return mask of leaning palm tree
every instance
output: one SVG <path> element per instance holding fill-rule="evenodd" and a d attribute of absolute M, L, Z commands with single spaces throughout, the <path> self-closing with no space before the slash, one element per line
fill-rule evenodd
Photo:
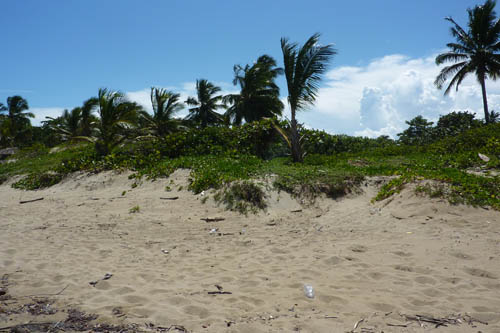
<path fill-rule="evenodd" d="M 223 119 L 222 115 L 216 112 L 216 110 L 223 107 L 223 105 L 218 103 L 222 100 L 222 96 L 213 96 L 219 92 L 220 92 L 221 88 L 216 86 L 204 79 L 196 80 L 196 87 L 197 97 L 189 97 L 186 101 L 187 104 L 194 107 L 189 109 L 189 113 L 186 117 L 187 121 L 197 124 L 202 128 L 206 127 L 213 124 L 222 123 Z"/>
<path fill-rule="evenodd" d="M 101 156 L 109 154 L 112 149 L 127 139 L 128 130 L 137 123 L 138 113 L 143 110 L 137 103 L 131 102 L 126 99 L 123 93 L 100 88 L 98 93 L 97 102 L 97 112 L 99 117 L 96 123 L 94 136 L 83 136 L 78 138 L 95 143 L 96 152 Z"/>
<path fill-rule="evenodd" d="M 237 65 L 233 66 L 234 76 L 233 84 L 241 86 L 241 90 L 239 94 L 232 94 L 224 96 L 224 103 L 229 106 L 225 116 L 231 120 L 233 124 L 240 125 L 242 121 L 249 122 L 255 121 L 266 117 L 271 118 L 281 115 L 284 106 L 279 97 L 279 88 L 275 82 L 276 77 L 283 74 L 283 69 L 276 67 L 276 61 L 271 57 L 267 55 L 262 55 L 252 66 L 248 65 L 244 67 Z"/>
<path fill-rule="evenodd" d="M 451 32 L 457 42 L 446 44 L 450 49 L 448 52 L 438 55 L 435 61 L 438 66 L 446 62 L 455 62 L 454 64 L 443 68 L 435 80 L 435 84 L 440 90 L 449 77 L 453 77 L 444 93 L 446 96 L 455 84 L 457 91 L 464 78 L 470 73 L 474 73 L 482 89 L 483 106 L 484 110 L 486 123 L 490 123 L 490 115 L 488 108 L 485 81 L 488 78 L 496 80 L 500 73 L 500 21 L 496 16 L 494 9 L 496 2 L 491 0 L 487 0 L 483 6 L 478 5 L 473 8 L 468 10 L 469 21 L 467 30 L 464 29 L 450 17 L 445 18 L 452 23 Z"/>
<path fill-rule="evenodd" d="M 179 125 L 179 121 L 173 118 L 173 116 L 184 108 L 184 104 L 179 101 L 181 95 L 164 89 L 151 87 L 151 101 L 153 109 L 153 115 L 151 115 L 145 111 L 141 112 L 141 115 L 146 124 L 146 130 L 155 136 L 162 137 L 176 130 Z"/>
<path fill-rule="evenodd" d="M 3 124 L 5 132 L 5 135 L 9 138 L 10 144 L 14 144 L 16 140 L 23 132 L 26 129 L 31 125 L 29 118 L 35 118 L 34 114 L 30 112 L 26 112 L 29 108 L 28 104 L 26 100 L 20 96 L 13 96 L 7 98 L 7 107 L 0 103 L 0 112 L 4 112 L 4 117 Z"/>
<path fill-rule="evenodd" d="M 288 102 L 291 110 L 290 131 L 289 135 L 285 135 L 284 131 L 277 127 L 278 131 L 283 135 L 290 147 L 292 158 L 294 162 L 301 162 L 303 157 L 296 117 L 296 112 L 305 108 L 309 105 L 313 105 L 317 95 L 322 74 L 326 71 L 328 63 L 331 57 L 337 53 L 332 45 L 318 45 L 320 34 L 316 33 L 309 38 L 303 46 L 299 49 L 297 43 L 292 43 L 286 38 L 281 38 L 281 44 L 284 60 L 284 70 L 287 83 L 288 93 Z"/>

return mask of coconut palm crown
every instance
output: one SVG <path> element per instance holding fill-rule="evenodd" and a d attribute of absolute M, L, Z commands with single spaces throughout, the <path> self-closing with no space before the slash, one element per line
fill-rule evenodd
<path fill-rule="evenodd" d="M 26 112 L 29 108 L 28 104 L 26 100 L 20 96 L 12 96 L 7 98 L 7 107 L 0 103 L 0 112 L 5 113 L 2 118 L 2 130 L 3 134 L 10 140 L 10 144 L 14 144 L 16 140 L 22 133 L 25 129 L 31 125 L 29 118 L 33 118 L 36 116 L 30 112 Z"/>
<path fill-rule="evenodd" d="M 128 101 L 125 97 L 123 93 L 115 91 L 110 91 L 104 88 L 100 88 L 98 93 L 97 102 L 97 113 L 99 117 L 96 121 L 94 133 L 91 137 L 79 137 L 79 139 L 84 139 L 95 143 L 96 152 L 100 155 L 106 155 L 110 153 L 113 148 L 123 142 L 127 137 L 127 130 L 136 124 L 138 119 L 138 114 L 142 111 L 142 107 L 136 103 Z"/>
<path fill-rule="evenodd" d="M 496 2 L 492 0 L 488 0 L 482 5 L 478 5 L 471 9 L 467 9 L 469 18 L 467 30 L 458 25 L 451 17 L 444 18 L 448 21 L 452 23 L 451 33 L 457 42 L 447 44 L 449 51 L 441 54 L 436 57 L 436 64 L 440 65 L 447 62 L 454 62 L 454 64 L 442 68 L 434 83 L 440 90 L 446 81 L 451 77 L 451 81 L 445 91 L 445 95 L 449 93 L 452 87 L 455 86 L 457 91 L 459 86 L 467 75 L 473 73 L 481 86 L 485 119 L 486 123 L 490 122 L 490 115 L 488 108 L 485 81 L 488 78 L 495 80 L 498 78 L 500 71 L 500 20 L 498 19 L 494 10 Z"/>
<path fill-rule="evenodd" d="M 215 124 L 220 123 L 223 121 L 222 115 L 216 112 L 216 110 L 223 107 L 223 105 L 218 103 L 223 99 L 221 95 L 213 96 L 222 91 L 220 87 L 216 86 L 204 79 L 196 80 L 196 87 L 197 97 L 189 97 L 186 101 L 187 104 L 194 107 L 189 109 L 189 113 L 185 119 L 196 124 L 197 124 L 202 128 Z"/>
<path fill-rule="evenodd" d="M 180 94 L 175 93 L 162 88 L 151 87 L 151 100 L 153 111 L 153 115 L 151 115 L 145 111 L 141 111 L 141 115 L 146 124 L 146 129 L 154 136 L 159 137 L 163 137 L 168 134 L 174 132 L 178 127 L 179 121 L 173 117 L 176 114 L 184 108 L 184 104 L 180 100 Z"/>
<path fill-rule="evenodd" d="M 241 86 L 241 90 L 239 94 L 232 94 L 224 96 L 224 103 L 229 106 L 226 115 L 231 120 L 233 124 L 240 125 L 242 121 L 251 122 L 267 117 L 271 118 L 281 115 L 284 106 L 279 97 L 279 88 L 275 82 L 276 78 L 283 73 L 283 69 L 278 67 L 275 60 L 271 57 L 267 55 L 261 55 L 252 66 L 248 65 L 244 67 L 237 65 L 233 66 L 234 76 L 233 84 Z"/>

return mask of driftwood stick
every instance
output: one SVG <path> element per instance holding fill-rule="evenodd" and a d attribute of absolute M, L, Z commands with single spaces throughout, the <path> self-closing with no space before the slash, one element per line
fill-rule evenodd
<path fill-rule="evenodd" d="M 222 294 L 232 294 L 232 292 L 224 291 L 210 291 L 207 293 L 211 295 Z"/>
<path fill-rule="evenodd" d="M 33 202 L 38 201 L 45 199 L 42 197 L 40 198 L 39 198 L 28 200 L 22 200 L 18 202 L 21 204 L 29 203 Z"/>
<path fill-rule="evenodd" d="M 225 218 L 219 218 L 215 217 L 217 218 L 203 218 L 199 219 L 202 220 L 208 223 L 209 222 L 217 222 L 225 220 Z"/>
<path fill-rule="evenodd" d="M 173 197 L 160 197 L 161 200 L 176 200 L 180 198 L 177 196 Z"/>

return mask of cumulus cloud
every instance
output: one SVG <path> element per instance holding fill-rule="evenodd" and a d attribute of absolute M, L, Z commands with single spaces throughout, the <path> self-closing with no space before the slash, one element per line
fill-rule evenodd
<path fill-rule="evenodd" d="M 423 58 L 414 58 L 396 54 L 373 60 L 362 66 L 347 66 L 335 67 L 326 74 L 315 104 L 308 110 L 298 113 L 298 120 L 310 128 L 322 129 L 332 133 L 340 133 L 373 137 L 381 135 L 389 135 L 395 138 L 397 134 L 407 128 L 406 121 L 420 115 L 435 122 L 441 115 L 454 111 L 466 111 L 475 112 L 477 118 L 484 118 L 481 90 L 473 75 L 463 81 L 456 93 L 454 88 L 448 96 L 443 96 L 443 90 L 438 90 L 433 83 L 440 70 L 434 63 L 435 55 Z M 147 111 L 152 112 L 150 97 L 150 87 L 139 90 L 127 92 L 126 96 L 131 100 L 141 104 Z M 486 82 L 490 109 L 500 111 L 500 83 L 489 80 Z M 181 101 L 185 101 L 190 96 L 196 96 L 196 82 L 187 82 L 177 86 L 163 87 L 181 94 Z M 47 116 L 58 117 L 65 108 L 59 107 L 51 108 L 31 108 L 36 117 L 33 123 L 37 125 Z M 240 89 L 227 82 L 213 82 L 222 88 L 221 94 L 237 93 Z M 282 88 L 282 100 L 286 106 L 283 114 L 289 118 L 290 114 L 286 99 L 286 87 Z M 187 108 L 177 115 L 181 118 L 187 114 Z"/>
<path fill-rule="evenodd" d="M 480 86 L 472 75 L 463 81 L 457 93 L 453 90 L 448 96 L 443 96 L 443 90 L 438 90 L 432 83 L 441 69 L 434 64 L 435 55 L 425 58 L 412 58 L 402 55 L 390 55 L 374 60 L 363 66 L 335 67 L 326 74 L 323 88 L 320 89 L 316 104 L 311 112 L 299 114 L 299 119 L 314 128 L 321 128 L 333 133 L 342 133 L 375 137 L 381 135 L 389 135 L 394 137 L 408 126 L 404 122 L 420 115 L 435 122 L 442 115 L 453 111 L 466 110 L 477 113 L 477 118 L 484 118 Z M 488 100 L 491 109 L 500 109 L 500 83 L 487 81 Z"/>
<path fill-rule="evenodd" d="M 32 118 L 31 121 L 32 125 L 39 126 L 40 126 L 42 121 L 46 120 L 46 117 L 50 117 L 55 118 L 61 116 L 62 112 L 67 108 L 59 107 L 55 107 L 39 108 L 34 107 L 36 108 L 30 108 L 28 112 L 32 112 L 35 116 L 35 118 Z"/>

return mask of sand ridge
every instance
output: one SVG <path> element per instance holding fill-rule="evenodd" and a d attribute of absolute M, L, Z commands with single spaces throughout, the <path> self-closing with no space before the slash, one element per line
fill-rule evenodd
<path fill-rule="evenodd" d="M 67 286 L 63 293 L 56 296 L 57 305 L 74 307 L 99 315 L 99 320 L 117 323 L 152 323 L 163 326 L 182 325 L 192 332 L 343 332 L 352 330 L 357 322 L 356 332 L 423 332 L 435 327 L 430 324 L 420 325 L 405 318 L 417 314 L 441 317 L 465 313 L 489 325 L 477 324 L 477 329 L 465 324 L 435 329 L 444 332 L 500 332 L 500 212 L 463 206 L 451 206 L 443 200 L 424 198 L 407 189 L 393 198 L 371 205 L 370 200 L 376 193 L 376 187 L 370 183 L 363 187 L 363 193 L 338 200 L 322 199 L 305 208 L 285 193 L 271 193 L 267 212 L 246 216 L 224 210 L 209 199 L 202 205 L 203 196 L 187 191 L 189 170 L 178 170 L 168 179 L 145 181 L 134 189 L 127 173 L 105 172 L 90 176 L 80 172 L 49 189 L 28 192 L 11 189 L 8 182 L 0 187 L 0 276 L 8 276 L 11 296 L 55 293 Z M 315 299 L 304 297 L 303 283 L 314 285 Z M 40 198 L 45 200 L 20 205 L 18 201 Z M 225 220 L 208 223 L 200 219 L 219 217 Z M 220 289 L 231 294 L 208 294 Z M 0 327 L 8 319 L 0 315 Z M 130 209 L 137 206 L 140 211 L 130 214 Z M 161 198 L 179 197 L 176 201 Z"/>

